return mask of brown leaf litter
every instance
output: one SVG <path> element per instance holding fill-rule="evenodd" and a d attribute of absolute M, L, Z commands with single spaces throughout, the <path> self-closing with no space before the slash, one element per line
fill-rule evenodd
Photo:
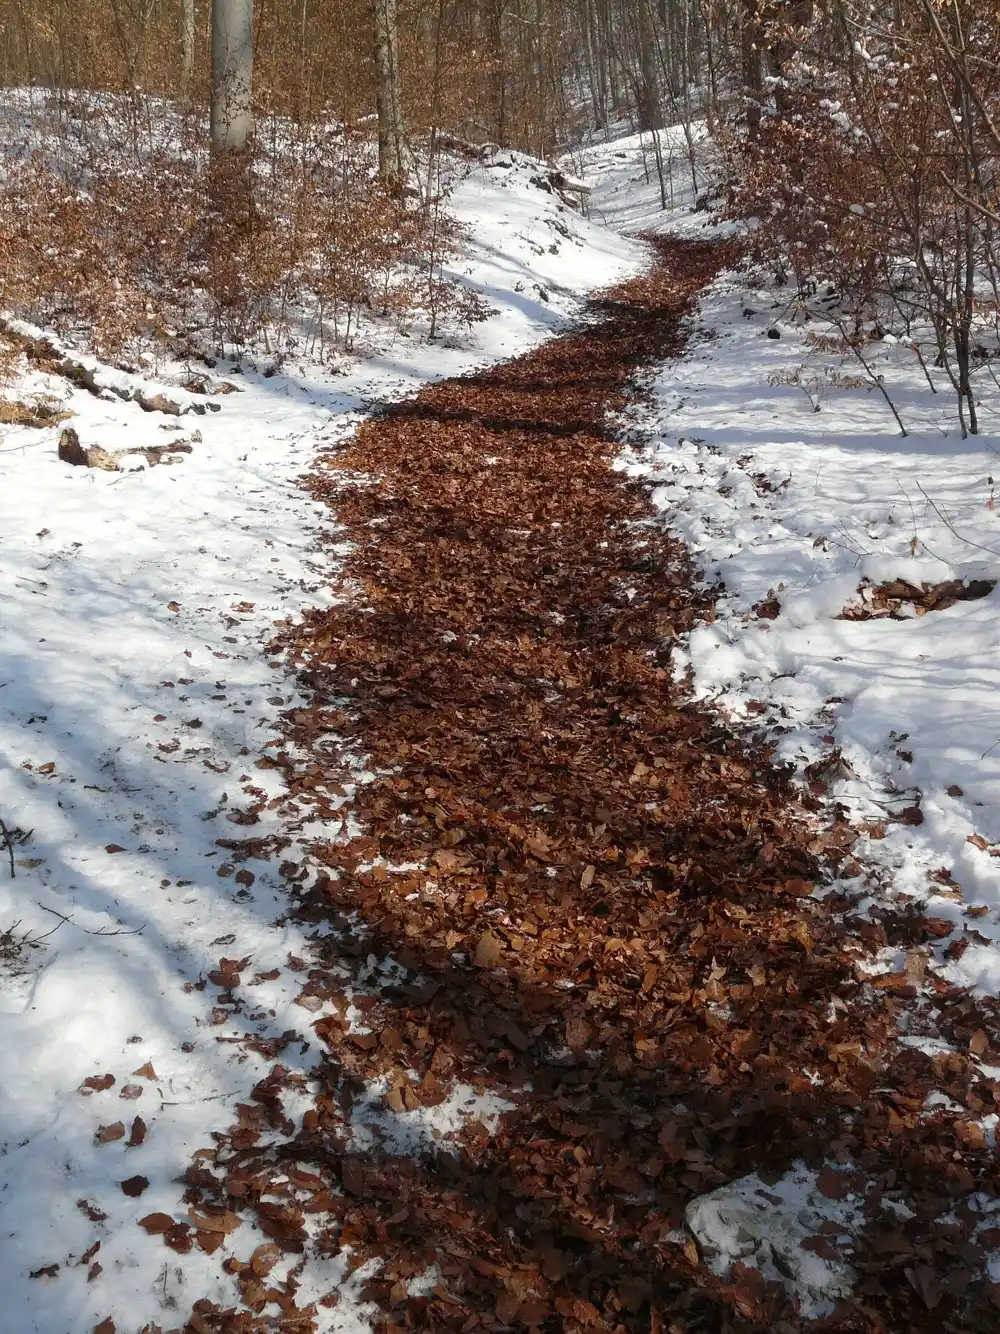
<path fill-rule="evenodd" d="M 736 736 L 673 680 L 668 645 L 712 609 L 682 546 L 656 522 L 645 488 L 615 472 L 612 415 L 640 397 L 636 374 L 683 349 L 682 317 L 728 254 L 706 243 L 661 241 L 659 266 L 595 303 L 594 322 L 506 365 L 432 386 L 363 425 L 350 445 L 323 458 L 309 486 L 337 515 L 336 542 L 351 542 L 342 600 L 281 633 L 310 704 L 287 714 L 285 748 L 262 763 L 282 768 L 293 795 L 331 830 L 306 863 L 281 864 L 300 920 L 326 928 L 303 972 L 301 1032 L 324 1051 L 309 1081 L 278 1062 L 186 1173 L 187 1223 L 152 1214 L 141 1225 L 178 1251 L 222 1244 L 242 1299 L 232 1311 L 200 1300 L 186 1329 L 221 1334 L 316 1330 L 317 1308 L 296 1300 L 310 1256 L 347 1254 L 349 1270 L 375 1259 L 380 1268 L 365 1290 L 384 1330 L 526 1330 L 660 1334 L 805 1328 L 786 1289 L 745 1265 L 719 1280 L 679 1228 L 690 1199 L 753 1170 L 774 1181 L 795 1162 L 848 1167 L 867 1222 L 855 1243 L 856 1295 L 816 1328 L 847 1331 L 994 1330 L 1000 1302 L 984 1270 L 983 1212 L 997 1195 L 996 1156 L 975 1130 L 1000 1104 L 1000 1089 L 979 1060 L 1000 1045 L 997 1015 L 938 979 L 914 943 L 899 987 L 873 985 L 861 963 L 887 944 L 896 923 L 852 921 L 847 899 L 807 897 L 849 856 L 857 833 L 837 815 L 824 824 L 760 740 Z M 388 1141 L 359 1148 L 354 1118 L 372 1087 L 386 1089 L 383 1115 L 402 1125 L 445 1101 L 458 1083 L 503 1096 L 515 1110 L 405 1156 Z M 931 1055 L 895 1041 L 906 1006 L 954 1048 Z M 354 782 L 348 760 L 360 753 L 373 776 L 349 801 L 354 838 L 330 792 Z M 363 982 L 370 956 L 396 963 L 394 979 L 380 988 Z M 250 1253 L 230 1219 L 252 1218 L 269 1240 Z M 308 1088 L 314 1101 L 299 1125 L 285 1112 L 285 1096 Z M 220 960 L 217 985 L 237 987 L 243 961 Z M 819 1190 L 836 1199 L 845 1183 L 823 1171 Z M 834 1252 L 838 1237 L 816 1234 L 816 1254 Z M 279 1282 L 271 1272 L 279 1256 L 293 1263 Z M 348 1024 L 348 991 L 365 1027 Z"/>

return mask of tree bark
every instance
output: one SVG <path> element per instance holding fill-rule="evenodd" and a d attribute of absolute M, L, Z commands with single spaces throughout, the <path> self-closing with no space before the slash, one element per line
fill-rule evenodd
<path fill-rule="evenodd" d="M 253 62 L 253 0 L 212 0 L 212 68 L 211 139 L 213 152 L 219 154 L 244 152 L 253 129 L 251 102 Z"/>
<path fill-rule="evenodd" d="M 189 95 L 194 66 L 196 25 L 195 0 L 182 0 L 181 11 L 181 90 L 185 98 Z"/>
<path fill-rule="evenodd" d="M 404 181 L 402 105 L 398 49 L 398 33 L 396 0 L 374 0 L 375 34 L 375 48 L 374 53 L 377 82 L 377 95 L 379 172 L 383 181 L 393 190 L 401 190 Z"/>

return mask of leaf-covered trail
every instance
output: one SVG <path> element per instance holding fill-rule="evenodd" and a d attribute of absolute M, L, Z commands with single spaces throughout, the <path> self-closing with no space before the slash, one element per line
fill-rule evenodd
<path fill-rule="evenodd" d="M 678 1230 L 690 1199 L 754 1169 L 781 1174 L 795 1161 L 841 1164 L 844 1182 L 863 1196 L 873 1256 L 854 1257 L 865 1282 L 831 1329 L 980 1328 L 989 1296 L 960 1221 L 949 1240 L 935 1221 L 957 1196 L 995 1195 L 991 1154 L 958 1150 L 950 1122 L 912 1115 L 927 1088 L 972 1075 L 952 1070 L 929 1084 L 921 1053 L 895 1045 L 895 1018 L 913 990 L 863 987 L 855 968 L 868 946 L 844 924 L 841 902 L 806 897 L 854 841 L 847 824 L 822 825 L 759 746 L 737 739 L 671 680 L 669 642 L 711 609 L 680 546 L 652 522 L 647 495 L 612 469 L 617 444 L 609 416 L 633 400 L 642 366 L 682 351 L 682 315 L 725 256 L 717 246 L 664 241 L 659 266 L 602 301 L 594 323 L 495 370 L 438 384 L 364 425 L 347 447 L 324 458 L 311 486 L 336 514 L 336 540 L 352 542 L 342 603 L 312 614 L 285 642 L 314 703 L 288 718 L 287 748 L 277 756 L 293 791 L 330 825 L 331 836 L 311 850 L 319 875 L 285 864 L 298 915 L 321 930 L 323 956 L 303 974 L 303 1030 L 323 1051 L 306 1084 L 280 1063 L 222 1142 L 216 1166 L 192 1169 L 188 1201 L 200 1209 L 250 1211 L 281 1249 L 313 1258 L 349 1254 L 391 1329 L 698 1330 L 795 1328 L 801 1323 L 783 1287 L 747 1270 L 722 1283 Z M 268 1289 L 269 1257 L 237 1271 L 245 1303 L 235 1315 L 202 1304 L 195 1329 L 256 1332 L 277 1327 L 255 1313 L 279 1299 L 287 1330 L 332 1328 L 295 1275 Z M 441 1145 L 428 1128 L 459 1088 L 484 1112 Z M 917 1219 L 895 1250 L 877 1245 L 900 1220 L 882 1206 L 889 1191 L 903 1191 Z"/>

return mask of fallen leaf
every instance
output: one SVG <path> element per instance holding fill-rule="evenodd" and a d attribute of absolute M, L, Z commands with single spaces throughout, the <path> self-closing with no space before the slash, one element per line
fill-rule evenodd
<path fill-rule="evenodd" d="M 108 1074 L 91 1076 L 85 1079 L 80 1091 L 84 1093 L 96 1091 L 105 1091 L 115 1084 L 115 1077 L 109 1073 Z"/>
<path fill-rule="evenodd" d="M 591 1037 L 592 1030 L 590 1025 L 586 1019 L 578 1015 L 573 1015 L 567 1020 L 565 1030 L 566 1042 L 571 1050 L 576 1051 L 584 1049 Z"/>
<path fill-rule="evenodd" d="M 475 966 L 482 968 L 493 968 L 502 955 L 502 942 L 488 929 L 481 937 L 476 947 L 474 958 Z"/>
<path fill-rule="evenodd" d="M 817 1188 L 822 1195 L 831 1200 L 841 1200 L 854 1191 L 856 1184 L 850 1174 L 838 1172 L 828 1166 L 819 1175 L 817 1179 Z"/>
<path fill-rule="evenodd" d="M 125 1195 L 131 1198 L 135 1198 L 139 1196 L 148 1188 L 149 1182 L 147 1178 L 141 1175 L 137 1175 L 119 1183 L 122 1191 Z"/>
<path fill-rule="evenodd" d="M 116 1334 L 116 1326 L 114 1320 L 110 1317 L 109 1316 L 93 1328 L 93 1334 Z"/>
<path fill-rule="evenodd" d="M 149 1235 L 163 1235 L 175 1225 L 175 1221 L 170 1215 L 160 1212 L 154 1212 L 140 1220 L 138 1225 L 144 1228 Z"/>
<path fill-rule="evenodd" d="M 361 1161 L 357 1157 L 349 1156 L 342 1160 L 341 1172 L 344 1189 L 351 1194 L 359 1196 L 365 1193 L 365 1173 Z"/>
<path fill-rule="evenodd" d="M 147 1132 L 147 1126 L 143 1118 L 136 1116 L 133 1121 L 127 1147 L 139 1147 L 144 1143 Z"/>
<path fill-rule="evenodd" d="M 133 1075 L 142 1077 L 148 1080 L 157 1080 L 157 1075 L 151 1062 L 147 1061 L 145 1064 L 133 1072 Z"/>
<path fill-rule="evenodd" d="M 130 1100 L 136 1100 L 141 1097 L 143 1093 L 143 1089 L 141 1085 L 131 1084 L 126 1084 L 121 1090 L 119 1095 L 121 1099 Z"/>
<path fill-rule="evenodd" d="M 125 853 L 126 849 L 120 845 L 112 843 L 105 846 L 106 853 L 111 854 Z"/>
<path fill-rule="evenodd" d="M 60 1269 L 60 1265 L 56 1263 L 51 1264 L 29 1272 L 30 1279 L 37 1279 L 43 1277 L 56 1277 Z"/>
<path fill-rule="evenodd" d="M 125 1126 L 121 1121 L 107 1125 L 103 1125 L 98 1127 L 95 1137 L 97 1143 L 101 1144 L 105 1144 L 119 1140 L 124 1137 L 126 1132 Z"/>
<path fill-rule="evenodd" d="M 259 1277 L 263 1277 L 268 1274 L 281 1257 L 282 1252 L 279 1247 L 271 1243 L 265 1243 L 258 1246 L 251 1255 L 249 1263 L 252 1270 Z"/>
<path fill-rule="evenodd" d="M 193 1208 L 189 1208 L 189 1217 L 196 1228 L 206 1231 L 217 1232 L 227 1235 L 242 1226 L 242 1220 L 237 1214 L 227 1211 L 217 1214 L 199 1215 Z"/>

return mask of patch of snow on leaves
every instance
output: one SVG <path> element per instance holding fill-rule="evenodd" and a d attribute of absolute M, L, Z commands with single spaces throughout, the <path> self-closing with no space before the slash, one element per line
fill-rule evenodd
<path fill-rule="evenodd" d="M 849 1262 L 840 1255 L 841 1248 L 849 1253 L 851 1237 L 861 1223 L 862 1198 L 849 1193 L 836 1200 L 824 1191 L 832 1187 L 801 1163 L 771 1185 L 754 1173 L 690 1201 L 685 1218 L 715 1274 L 728 1278 L 733 1264 L 737 1262 L 758 1270 L 766 1280 L 782 1282 L 797 1298 L 803 1315 L 810 1319 L 825 1316 L 853 1291 L 857 1276 Z M 827 1167 L 823 1177 L 836 1182 L 837 1172 Z"/>

